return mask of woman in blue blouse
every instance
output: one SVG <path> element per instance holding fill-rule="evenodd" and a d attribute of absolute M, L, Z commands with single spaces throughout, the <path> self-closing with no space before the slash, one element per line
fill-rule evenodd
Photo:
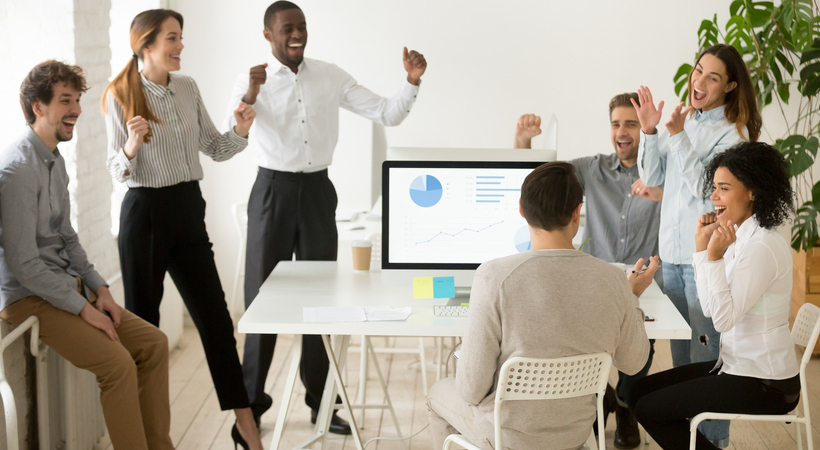
<path fill-rule="evenodd" d="M 671 341 L 673 365 L 678 366 L 717 359 L 719 350 L 719 336 L 710 318 L 705 317 L 698 301 L 692 262 L 695 251 L 695 225 L 700 216 L 713 210 L 712 202 L 702 197 L 704 168 L 714 156 L 741 141 L 757 142 L 762 124 L 749 71 L 739 52 L 733 46 L 718 44 L 703 51 L 697 60 L 688 80 L 689 106 L 684 109 L 682 103 L 675 108 L 662 133 L 656 130 L 662 116 L 663 100 L 656 107 L 650 89 L 643 86 L 638 90 L 640 106 L 633 101 L 641 123 L 641 138 L 638 157 L 639 174 L 646 186 L 664 186 L 665 192 L 661 212 L 659 247 L 665 292 L 692 328 L 691 341 Z M 711 422 L 701 427 L 705 435 L 724 449 L 728 443 L 728 422 Z"/>

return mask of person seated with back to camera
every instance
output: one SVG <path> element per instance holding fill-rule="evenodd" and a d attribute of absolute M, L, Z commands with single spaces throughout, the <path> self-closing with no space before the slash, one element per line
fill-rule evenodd
<path fill-rule="evenodd" d="M 572 240 L 579 228 L 583 191 L 572 164 L 565 162 L 551 162 L 536 168 L 525 180 L 521 188 L 520 211 L 529 224 L 532 250 L 486 262 L 477 269 L 472 289 L 467 329 L 464 335 L 456 378 L 442 379 L 430 388 L 428 400 L 433 449 L 441 448 L 447 435 L 458 432 L 483 449 L 495 449 L 493 418 L 495 390 L 501 366 L 510 357 L 555 358 L 605 352 L 613 356 L 614 365 L 623 373 L 634 374 L 641 370 L 647 360 L 650 346 L 644 326 L 644 316 L 637 299 L 650 284 L 660 262 L 653 256 L 646 272 L 624 276 L 624 271 L 573 248 Z M 518 403 L 505 407 L 502 426 L 503 446 L 511 448 L 578 449 L 588 440 L 596 414 L 596 398 L 592 395 L 578 398 Z M 635 265 L 636 271 L 645 265 L 642 258 Z"/>
<path fill-rule="evenodd" d="M 791 412 L 798 403 L 800 390 L 799 369 L 789 328 L 792 281 L 792 259 L 790 246 L 776 230 L 794 210 L 794 192 L 790 184 L 788 166 L 781 153 L 765 143 L 743 142 L 714 157 L 706 168 L 703 197 L 711 196 L 716 212 L 704 214 L 698 220 L 695 237 L 694 267 L 699 300 L 705 316 L 711 318 L 717 331 L 721 333 L 719 360 L 689 364 L 648 376 L 635 383 L 628 397 L 629 406 L 649 434 L 665 449 L 689 449 L 689 419 L 703 412 L 776 415 Z M 713 450 L 718 448 L 699 431 L 695 448 Z"/>

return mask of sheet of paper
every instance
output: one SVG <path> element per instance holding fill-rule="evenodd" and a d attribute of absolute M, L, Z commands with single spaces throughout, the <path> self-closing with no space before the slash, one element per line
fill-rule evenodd
<path fill-rule="evenodd" d="M 433 277 L 434 295 L 433 293 L 434 298 L 451 298 L 455 297 L 455 292 L 454 277 Z"/>
<path fill-rule="evenodd" d="M 360 307 L 303 307 L 303 320 L 305 323 L 328 322 L 363 322 L 367 320 L 365 313 L 364 308 Z"/>
<path fill-rule="evenodd" d="M 367 319 L 367 321 L 404 321 L 411 315 L 411 307 L 405 307 L 397 308 L 386 306 L 375 306 L 373 307 L 366 307 L 364 308 Z"/>
<path fill-rule="evenodd" d="M 433 277 L 413 277 L 413 298 L 418 299 L 433 298 L 434 292 Z"/>

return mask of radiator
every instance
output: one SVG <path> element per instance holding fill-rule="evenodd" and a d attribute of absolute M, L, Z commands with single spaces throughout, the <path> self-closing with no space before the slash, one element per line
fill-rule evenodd
<path fill-rule="evenodd" d="M 49 404 L 49 420 L 51 441 L 53 449 L 72 450 L 90 450 L 102 447 L 101 439 L 106 433 L 106 429 L 99 397 L 99 389 L 95 375 L 88 371 L 77 368 L 51 350 L 48 354 L 49 380 L 48 386 Z"/>

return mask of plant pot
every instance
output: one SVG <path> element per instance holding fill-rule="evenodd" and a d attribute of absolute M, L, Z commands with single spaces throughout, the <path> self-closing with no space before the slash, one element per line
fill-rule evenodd
<path fill-rule="evenodd" d="M 793 251 L 793 282 L 791 323 L 793 324 L 795 318 L 801 306 L 805 303 L 811 303 L 820 307 L 820 248 L 814 248 L 807 251 L 803 251 L 799 252 Z M 812 353 L 815 355 L 820 354 L 820 341 L 819 341 Z"/>

